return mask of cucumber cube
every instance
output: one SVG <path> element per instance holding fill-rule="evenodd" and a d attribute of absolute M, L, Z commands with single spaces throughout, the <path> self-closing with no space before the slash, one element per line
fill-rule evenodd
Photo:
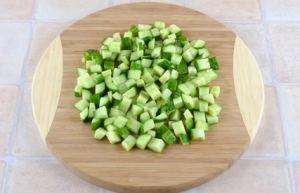
<path fill-rule="evenodd" d="M 131 134 L 129 130 L 125 127 L 120 127 L 122 128 L 118 128 L 117 131 L 119 135 L 123 138 L 126 138 Z"/>
<path fill-rule="evenodd" d="M 122 141 L 122 146 L 126 151 L 130 151 L 135 145 L 136 144 L 136 140 L 134 136 L 130 135 L 129 134 L 123 142 Z"/>
<path fill-rule="evenodd" d="M 191 129 L 191 139 L 194 140 L 205 140 L 205 133 L 203 129 Z"/>
<path fill-rule="evenodd" d="M 192 119 L 193 117 L 192 113 L 187 109 L 186 109 L 184 113 L 183 112 L 185 119 Z"/>
<path fill-rule="evenodd" d="M 150 119 L 146 121 L 142 124 L 141 128 L 140 133 L 143 134 L 152 129 L 156 127 L 155 126 L 153 119 Z"/>
<path fill-rule="evenodd" d="M 222 109 L 222 107 L 216 103 L 208 107 L 208 113 L 213 116 L 217 116 L 221 113 Z"/>
<path fill-rule="evenodd" d="M 133 118 L 130 118 L 126 125 L 127 128 L 133 132 L 133 133 L 138 134 L 139 131 L 142 124 L 140 122 Z"/>
<path fill-rule="evenodd" d="M 140 135 L 136 141 L 136 146 L 140 149 L 144 150 L 150 141 L 152 137 L 151 135 L 147 134 L 142 134 L 144 135 Z"/>
<path fill-rule="evenodd" d="M 195 128 L 198 129 L 203 129 L 205 131 L 209 131 L 209 124 L 203 121 L 196 121 L 196 123 Z"/>
<path fill-rule="evenodd" d="M 198 111 L 194 111 L 194 120 L 197 121 L 204 121 L 205 123 L 205 113 L 203 112 Z"/>
<path fill-rule="evenodd" d="M 157 153 L 161 153 L 165 146 L 165 144 L 163 140 L 162 139 L 152 138 L 148 144 L 147 147 L 153 151 Z"/>
<path fill-rule="evenodd" d="M 117 143 L 121 141 L 121 139 L 117 132 L 115 131 L 108 131 L 106 134 L 107 137 L 110 143 L 113 144 Z"/>
<path fill-rule="evenodd" d="M 107 131 L 106 130 L 102 128 L 98 128 L 95 132 L 94 137 L 94 139 L 99 140 L 103 139 L 106 135 L 107 133 Z"/>
<path fill-rule="evenodd" d="M 173 99 L 173 101 L 174 105 L 177 109 L 182 107 L 183 106 L 183 102 L 181 97 L 179 96 Z"/>
<path fill-rule="evenodd" d="M 180 134 L 186 134 L 185 128 L 182 121 L 177 121 L 173 123 L 172 122 L 172 127 L 176 136 L 178 137 Z"/>
<path fill-rule="evenodd" d="M 185 134 L 180 134 L 179 136 L 180 140 L 184 146 L 191 144 L 190 143 L 190 141 L 187 135 Z"/>
<path fill-rule="evenodd" d="M 120 128 L 125 126 L 128 121 L 128 119 L 122 116 L 118 116 L 113 124 L 117 127 Z"/>
<path fill-rule="evenodd" d="M 218 97 L 220 93 L 220 86 L 213 86 L 210 92 L 210 94 L 212 94 L 216 100 L 217 97 L 218 99 Z"/>
<path fill-rule="evenodd" d="M 203 95 L 203 100 L 209 102 L 207 103 L 214 104 L 215 103 L 214 96 L 211 94 L 205 94 L 207 95 Z"/>
<path fill-rule="evenodd" d="M 218 122 L 218 116 L 213 116 L 209 114 L 204 115 L 206 116 L 206 119 L 207 123 L 211 125 L 212 124 L 217 124 Z"/>
<path fill-rule="evenodd" d="M 170 145 L 175 143 L 177 138 L 176 137 L 169 129 L 168 131 L 167 131 L 162 135 L 162 139 L 168 144 Z"/>

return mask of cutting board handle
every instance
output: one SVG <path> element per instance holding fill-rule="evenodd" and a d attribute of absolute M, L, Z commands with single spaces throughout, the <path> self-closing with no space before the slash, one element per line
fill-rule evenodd
<path fill-rule="evenodd" d="M 244 42 L 237 36 L 235 43 L 233 60 L 234 66 L 233 68 L 234 74 L 235 89 L 241 114 L 251 140 L 253 140 L 257 132 L 262 117 L 264 106 L 264 89 L 262 77 L 259 68 L 255 59 L 251 52 Z"/>
<path fill-rule="evenodd" d="M 63 59 L 62 46 L 60 36 L 57 36 L 50 45 L 45 52 L 41 58 L 38 65 L 34 76 L 32 88 L 32 100 L 33 112 L 35 120 L 37 124 L 38 129 L 43 139 L 45 140 L 48 133 L 54 117 L 57 107 L 61 90 L 62 83 L 63 65 Z"/>

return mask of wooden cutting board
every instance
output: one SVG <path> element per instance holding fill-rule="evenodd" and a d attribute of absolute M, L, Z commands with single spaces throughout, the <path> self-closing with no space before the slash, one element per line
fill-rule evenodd
<path fill-rule="evenodd" d="M 97 12 L 75 23 L 56 38 L 45 52 L 37 68 L 34 79 L 32 92 L 32 100 L 35 118 L 40 132 L 46 143 L 53 153 L 66 167 L 79 176 L 92 183 L 117 192 L 140 193 L 167 193 L 183 191 L 200 185 L 214 178 L 229 168 L 244 152 L 255 135 L 262 116 L 264 100 L 264 93 L 261 75 L 254 58 L 249 50 L 239 37 L 220 23 L 205 15 L 194 10 L 174 5 L 158 3 L 134 3 L 116 6 Z M 78 99 L 73 96 L 77 76 L 75 67 L 82 66 L 81 59 L 84 52 L 88 49 L 99 49 L 102 39 L 116 32 L 124 33 L 132 25 L 136 25 L 140 23 L 151 24 L 155 21 L 164 21 L 166 25 L 175 24 L 183 30 L 183 34 L 191 39 L 200 38 L 207 41 L 207 46 L 211 53 L 218 58 L 221 68 L 218 72 L 221 78 L 212 82 L 211 85 L 220 85 L 222 92 L 217 102 L 223 106 L 223 111 L 219 118 L 219 124 L 211 126 L 211 131 L 207 133 L 205 141 L 194 142 L 189 146 L 183 146 L 179 143 L 165 148 L 162 153 L 154 153 L 148 150 L 144 151 L 135 148 L 129 152 L 124 151 L 120 144 L 112 145 L 106 140 L 97 141 L 92 138 L 94 133 L 90 128 L 90 123 L 84 124 L 80 121 L 78 112 L 73 106 Z"/>

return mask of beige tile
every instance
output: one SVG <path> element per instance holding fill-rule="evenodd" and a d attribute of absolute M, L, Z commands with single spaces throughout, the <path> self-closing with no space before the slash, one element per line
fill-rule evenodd
<path fill-rule="evenodd" d="M 12 161 L 9 168 L 8 181 L 5 189 L 7 193 L 99 193 L 99 188 L 81 179 L 73 174 L 64 167 L 56 160 L 23 160 L 21 161 Z"/>
<path fill-rule="evenodd" d="M 0 134 L 1 138 L 0 143 L 0 157 L 4 157 L 7 153 L 9 144 L 9 140 L 11 135 L 11 133 L 13 126 L 13 122 L 15 115 L 18 96 L 19 88 L 16 86 L 8 86 L 0 85 Z"/>
<path fill-rule="evenodd" d="M 196 188 L 194 188 L 180 193 L 197 193 L 197 191 L 198 187 Z M 102 193 L 117 193 L 103 188 L 102 191 Z"/>
<path fill-rule="evenodd" d="M 32 12 L 33 8 L 34 0 L 27 0 L 26 3 L 20 3 L 20 1 L 18 0 L 11 0 L 7 1 L 0 1 L 0 19 L 6 20 L 13 19 L 17 20 L 30 19 L 31 17 Z"/>
<path fill-rule="evenodd" d="M 200 187 L 200 192 L 207 193 L 271 193 L 291 193 L 291 186 L 289 180 L 288 164 L 284 162 L 280 161 L 239 161 L 229 169 L 219 176 L 211 181 L 201 186 Z"/>
<path fill-rule="evenodd" d="M 104 8 L 108 7 L 109 3 L 109 0 L 91 0 L 87 1 L 83 0 L 63 0 L 65 1 L 57 0 L 53 0 L 51 1 L 37 1 L 36 9 L 34 14 L 34 18 L 40 20 L 51 19 L 64 20 L 77 20 L 82 18 L 92 13 Z"/>
<path fill-rule="evenodd" d="M 0 191 L 2 189 L 4 176 L 6 166 L 6 162 L 2 161 L 0 161 Z"/>
<path fill-rule="evenodd" d="M 185 0 L 113 0 L 113 4 L 116 5 L 128 3 L 139 2 L 157 2 L 166 3 L 175 4 L 183 6 L 185 5 Z"/>
<path fill-rule="evenodd" d="M 300 18 L 300 11 L 299 13 L 300 8 L 300 4 L 299 0 L 264 0 L 264 7 L 267 19 L 282 20 L 282 19 L 291 20 L 299 20 Z"/>
<path fill-rule="evenodd" d="M 295 185 L 297 190 L 300 191 L 300 161 L 295 162 L 293 164 L 293 168 L 295 181 Z"/>
<path fill-rule="evenodd" d="M 0 1 L 0 19 L 3 20 L 12 20 L 10 19 L 17 20 L 21 20 L 30 19 L 31 17 L 33 8 L 34 0 L 27 0 L 26 3 L 20 3 L 20 0 L 3 0 L 5 1 Z"/>
<path fill-rule="evenodd" d="M 259 66 L 263 79 L 264 83 L 272 83 L 273 79 L 272 78 L 272 69 L 270 60 L 269 56 L 268 45 L 265 33 L 265 30 L 262 24 L 249 23 L 245 24 L 241 23 L 225 23 L 227 22 L 223 23 L 225 25 L 241 38 L 249 48 L 253 54 Z"/>
<path fill-rule="evenodd" d="M 47 48 L 54 39 L 56 37 L 62 32 L 69 26 L 73 23 L 36 23 L 33 29 L 32 36 L 29 53 L 28 55 L 27 62 L 25 69 L 24 80 L 27 82 L 32 82 L 32 81 L 36 67 L 40 59 Z"/>
<path fill-rule="evenodd" d="M 13 155 L 16 156 L 30 156 L 47 157 L 52 156 L 46 145 L 42 139 L 39 133 L 33 116 L 31 100 L 31 85 L 25 85 L 22 98 L 21 100 L 20 113 L 19 119 L 18 121 L 16 133 L 14 141 L 13 151 Z"/>
<path fill-rule="evenodd" d="M 271 86 L 265 86 L 265 104 L 263 117 L 257 134 L 250 146 L 243 156 L 246 157 L 285 157 L 285 148 L 283 136 L 279 106 L 277 97 L 277 93 L 275 87 Z"/>
<path fill-rule="evenodd" d="M 189 0 L 188 3 L 188 7 L 194 9 L 195 9 L 212 17 L 218 20 L 260 20 L 263 18 L 262 17 L 259 0 L 249 0 L 246 2 L 243 0 L 213 0 L 215 1 L 207 0 Z"/>
<path fill-rule="evenodd" d="M 282 82 L 300 82 L 300 65 L 298 65 L 300 60 L 300 47 L 299 49 L 300 41 L 299 35 L 300 33 L 300 24 L 279 24 L 273 23 L 269 25 L 269 30 L 273 53 L 277 81 Z"/>
<path fill-rule="evenodd" d="M 289 148 L 290 150 L 291 156 L 296 157 L 300 157 L 300 139 L 299 141 L 300 135 L 300 125 L 299 121 L 300 117 L 299 111 L 300 107 L 300 86 L 281 86 L 280 88 L 280 92 L 279 92 L 281 99 L 282 111 L 287 135 Z"/>
<path fill-rule="evenodd" d="M 0 23 L 0 56 L 1 60 L 0 67 L 0 82 L 5 82 L 14 83 L 19 81 L 21 74 L 23 66 L 24 57 L 25 57 L 28 39 L 28 35 L 29 25 L 28 23 Z"/>

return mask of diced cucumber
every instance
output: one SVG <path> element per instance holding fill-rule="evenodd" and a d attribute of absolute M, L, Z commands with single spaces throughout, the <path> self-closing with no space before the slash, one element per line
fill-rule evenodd
<path fill-rule="evenodd" d="M 175 110 L 175 111 L 171 113 L 170 118 L 170 120 L 174 121 L 178 121 L 181 120 L 181 114 L 180 110 L 176 109 L 178 110 Z"/>
<path fill-rule="evenodd" d="M 186 120 L 187 119 L 192 119 L 193 117 L 192 113 L 191 113 L 187 108 L 183 114 Z"/>
<path fill-rule="evenodd" d="M 130 118 L 126 125 L 127 128 L 133 132 L 133 133 L 138 134 L 141 126 L 142 124 L 138 121 L 136 119 Z"/>
<path fill-rule="evenodd" d="M 119 128 L 124 127 L 129 120 L 126 118 L 122 116 L 118 116 L 113 124 L 117 127 Z"/>
<path fill-rule="evenodd" d="M 146 133 L 152 136 L 153 139 L 156 135 L 156 131 L 152 130 L 151 130 Z"/>
<path fill-rule="evenodd" d="M 100 127 L 102 122 L 101 119 L 93 118 L 91 124 L 91 128 L 92 130 L 96 130 Z"/>
<path fill-rule="evenodd" d="M 123 97 L 122 101 L 121 101 L 119 106 L 119 110 L 124 112 L 125 113 L 128 111 L 131 105 L 132 101 L 132 99 L 125 97 Z"/>
<path fill-rule="evenodd" d="M 129 151 L 135 146 L 136 142 L 136 138 L 134 136 L 130 135 L 128 135 L 124 141 L 122 143 L 122 147 L 127 151 Z"/>
<path fill-rule="evenodd" d="M 116 119 L 116 117 L 111 117 L 104 120 L 104 126 L 106 126 L 114 123 Z"/>
<path fill-rule="evenodd" d="M 208 109 L 208 113 L 213 116 L 218 116 L 221 112 L 222 111 L 222 107 L 216 103 L 214 104 L 209 106 Z"/>
<path fill-rule="evenodd" d="M 194 101 L 192 97 L 184 94 L 181 96 L 185 106 L 189 109 L 193 109 L 195 104 L 194 105 Z"/>
<path fill-rule="evenodd" d="M 165 144 L 163 140 L 162 139 L 152 138 L 148 144 L 147 147 L 153 151 L 157 153 L 161 153 L 165 146 Z"/>
<path fill-rule="evenodd" d="M 164 89 L 162 92 L 162 96 L 161 97 L 164 101 L 168 101 L 172 93 L 173 92 L 168 89 Z"/>
<path fill-rule="evenodd" d="M 83 88 L 89 89 L 95 87 L 95 82 L 91 76 L 87 73 L 86 73 L 82 75 L 81 75 L 78 80 L 80 84 Z"/>
<path fill-rule="evenodd" d="M 143 123 L 149 119 L 150 119 L 150 116 L 148 112 L 143 112 L 145 113 L 140 114 L 140 121 Z"/>
<path fill-rule="evenodd" d="M 205 133 L 203 129 L 191 129 L 191 140 L 205 140 Z"/>
<path fill-rule="evenodd" d="M 155 80 L 152 75 L 148 72 L 146 73 L 142 76 L 142 78 L 146 84 L 150 83 L 155 82 Z"/>
<path fill-rule="evenodd" d="M 167 120 L 168 118 L 168 116 L 164 113 L 161 114 L 157 116 L 153 119 L 155 123 L 156 122 L 162 122 Z"/>
<path fill-rule="evenodd" d="M 106 130 L 102 128 L 98 128 L 95 132 L 94 137 L 94 139 L 99 140 L 103 139 L 106 135 L 107 133 L 107 131 Z"/>
<path fill-rule="evenodd" d="M 117 131 L 118 128 L 114 125 L 112 124 L 106 126 L 107 131 Z"/>
<path fill-rule="evenodd" d="M 217 57 L 213 57 L 208 59 L 209 60 L 210 68 L 214 70 L 219 70 L 220 66 L 219 68 L 219 64 L 216 58 Z"/>
<path fill-rule="evenodd" d="M 108 131 L 106 134 L 107 137 L 110 143 L 113 144 L 117 143 L 121 141 L 121 139 L 117 132 L 115 131 Z"/>
<path fill-rule="evenodd" d="M 209 94 L 209 86 L 207 85 L 203 85 L 205 86 L 200 86 L 199 89 L 199 98 L 202 99 L 203 99 L 203 96 Z"/>
<path fill-rule="evenodd" d="M 170 79 L 170 75 L 171 75 L 169 70 L 165 71 L 165 72 L 159 79 L 159 80 L 162 84 L 166 82 Z"/>
<path fill-rule="evenodd" d="M 82 99 L 79 101 L 74 105 L 76 109 L 80 111 L 81 112 L 82 111 L 89 106 L 89 102 L 88 102 L 84 99 Z"/>
<path fill-rule="evenodd" d="M 185 120 L 186 129 L 189 133 L 191 129 L 194 128 L 194 120 L 191 118 Z"/>
<path fill-rule="evenodd" d="M 117 131 L 120 136 L 125 139 L 126 138 L 131 134 L 129 130 L 125 127 L 120 127 L 122 128 L 118 128 Z"/>
<path fill-rule="evenodd" d="M 143 111 L 143 107 L 142 107 L 139 105 L 133 104 L 131 110 L 132 114 L 135 115 L 140 115 Z"/>
<path fill-rule="evenodd" d="M 201 100 L 199 100 L 199 110 L 203 112 L 207 112 L 208 110 L 208 102 Z"/>
<path fill-rule="evenodd" d="M 179 136 L 180 140 L 184 146 L 191 144 L 190 143 L 190 141 L 187 135 L 185 134 L 180 134 Z"/>
<path fill-rule="evenodd" d="M 83 122 L 87 122 L 88 118 L 89 108 L 87 107 L 81 112 L 80 113 L 80 118 L 82 121 Z"/>
<path fill-rule="evenodd" d="M 200 120 L 198 121 L 204 121 L 205 123 L 205 113 L 200 111 L 194 111 L 194 120 L 196 121 Z"/>
<path fill-rule="evenodd" d="M 207 123 L 211 125 L 212 124 L 217 124 L 218 122 L 218 116 L 213 116 L 209 114 L 207 114 L 205 115 Z"/>
<path fill-rule="evenodd" d="M 220 86 L 213 86 L 210 92 L 210 94 L 212 94 L 213 95 L 215 99 L 217 99 L 220 93 Z"/>
<path fill-rule="evenodd" d="M 172 123 L 172 127 L 176 136 L 179 136 L 181 134 L 186 134 L 186 131 L 182 121 L 177 121 Z"/>
<path fill-rule="evenodd" d="M 92 92 L 91 91 L 86 89 L 82 89 L 82 99 L 85 99 L 86 101 L 90 101 L 90 96 L 91 98 Z"/>
<path fill-rule="evenodd" d="M 206 58 L 210 56 L 210 53 L 208 49 L 206 48 L 201 48 L 203 49 L 198 49 L 198 53 L 201 57 L 202 58 Z"/>
<path fill-rule="evenodd" d="M 147 134 L 142 134 L 144 135 L 140 135 L 136 141 L 136 146 L 140 149 L 144 150 L 150 141 L 152 137 L 151 135 Z"/>
<path fill-rule="evenodd" d="M 178 90 L 180 90 L 183 94 L 188 95 L 190 95 L 191 94 L 189 88 L 187 87 L 185 86 L 187 85 L 181 84 L 178 85 Z"/>
<path fill-rule="evenodd" d="M 207 95 L 203 95 L 203 100 L 209 102 L 207 103 L 214 104 L 215 103 L 214 96 L 211 94 L 205 94 Z"/>
<path fill-rule="evenodd" d="M 176 110 L 176 108 L 173 102 L 174 101 L 170 101 L 166 103 L 161 106 L 161 112 L 165 112 L 165 113 L 169 114 L 174 111 Z"/>
<path fill-rule="evenodd" d="M 195 129 L 196 128 L 197 129 L 201 129 L 205 131 L 209 131 L 209 124 L 203 121 L 196 121 Z"/>
<path fill-rule="evenodd" d="M 153 119 L 150 119 L 146 121 L 142 124 L 141 128 L 140 133 L 143 134 L 150 130 L 155 128 L 155 125 Z"/>
<path fill-rule="evenodd" d="M 147 92 L 150 96 L 153 100 L 156 100 L 160 98 L 161 97 L 161 93 L 158 87 L 155 83 L 151 83 L 145 86 L 146 93 Z"/>

